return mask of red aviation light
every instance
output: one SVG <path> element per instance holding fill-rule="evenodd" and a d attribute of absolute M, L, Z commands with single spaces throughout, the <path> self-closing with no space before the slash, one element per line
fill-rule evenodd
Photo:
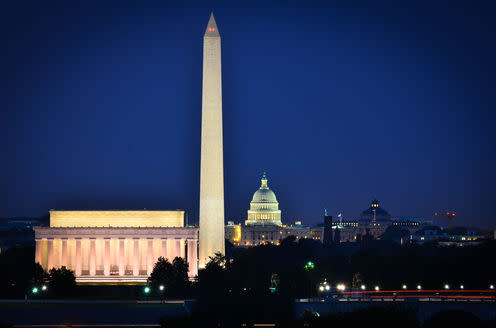
<path fill-rule="evenodd" d="M 438 213 L 436 211 L 434 215 L 437 216 L 438 216 Z"/>
<path fill-rule="evenodd" d="M 209 33 L 210 32 L 214 32 L 215 30 L 215 28 L 208 28 Z"/>

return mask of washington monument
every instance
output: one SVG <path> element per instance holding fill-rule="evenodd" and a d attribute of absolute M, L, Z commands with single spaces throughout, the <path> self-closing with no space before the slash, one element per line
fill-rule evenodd
<path fill-rule="evenodd" d="M 202 109 L 201 150 L 200 195 L 199 223 L 200 227 L 199 238 L 199 262 L 201 268 L 209 261 L 209 256 L 213 256 L 217 252 L 225 253 L 224 228 L 224 199 L 223 176 L 222 92 L 221 71 L 221 38 L 212 12 L 204 35 L 203 56 Z"/>

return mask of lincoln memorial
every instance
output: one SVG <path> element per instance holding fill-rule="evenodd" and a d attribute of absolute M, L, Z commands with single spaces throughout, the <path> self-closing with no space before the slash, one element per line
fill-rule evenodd
<path fill-rule="evenodd" d="M 148 210 L 138 211 L 59 211 L 51 210 L 50 215 L 50 227 L 34 227 L 36 244 L 35 260 L 46 270 L 63 266 L 74 271 L 77 283 L 128 283 L 145 282 L 158 258 L 162 256 L 172 261 L 175 257 L 183 257 L 189 263 L 189 277 L 197 276 L 198 264 L 198 227 L 184 227 L 184 211 L 153 211 Z"/>

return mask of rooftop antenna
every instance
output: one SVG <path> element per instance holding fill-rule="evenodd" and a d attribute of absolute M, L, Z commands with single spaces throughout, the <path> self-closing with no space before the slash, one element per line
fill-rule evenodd
<path fill-rule="evenodd" d="M 327 208 L 325 208 L 324 211 L 324 215 L 327 216 L 328 216 L 327 212 Z"/>

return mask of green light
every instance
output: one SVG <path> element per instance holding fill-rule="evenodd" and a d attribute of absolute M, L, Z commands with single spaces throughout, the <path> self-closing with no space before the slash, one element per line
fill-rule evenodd
<path fill-rule="evenodd" d="M 144 291 L 147 295 L 150 291 L 150 286 L 149 288 L 148 286 L 144 288 Z"/>
<path fill-rule="evenodd" d="M 309 261 L 304 267 L 304 269 L 308 271 L 309 270 L 314 269 L 315 266 L 313 262 Z"/>
<path fill-rule="evenodd" d="M 38 288 L 37 287 L 33 287 L 35 288 L 32 288 L 32 293 L 35 294 L 38 292 Z"/>

